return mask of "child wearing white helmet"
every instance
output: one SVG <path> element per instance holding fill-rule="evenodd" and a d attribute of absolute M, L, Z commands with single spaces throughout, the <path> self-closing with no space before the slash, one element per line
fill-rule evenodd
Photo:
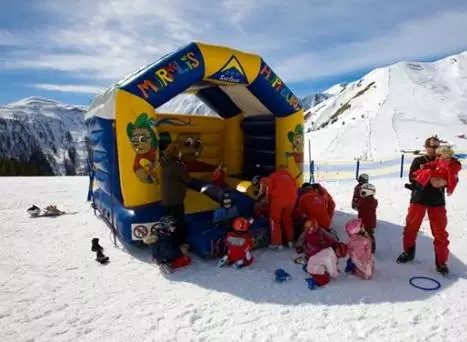
<path fill-rule="evenodd" d="M 377 219 L 376 210 L 378 206 L 378 200 L 374 196 L 376 191 L 376 187 L 372 184 L 366 183 L 361 186 L 360 191 L 360 198 L 358 206 L 358 218 L 361 219 L 363 227 L 368 234 L 372 240 L 372 253 L 374 254 L 376 249 L 376 245 L 375 240 L 374 233 L 377 223 Z"/>
<path fill-rule="evenodd" d="M 358 210 L 358 205 L 361 198 L 360 194 L 360 190 L 363 185 L 368 183 L 369 181 L 369 175 L 365 173 L 361 173 L 357 179 L 358 184 L 354 187 L 354 190 L 352 200 L 352 209 L 357 210 Z"/>

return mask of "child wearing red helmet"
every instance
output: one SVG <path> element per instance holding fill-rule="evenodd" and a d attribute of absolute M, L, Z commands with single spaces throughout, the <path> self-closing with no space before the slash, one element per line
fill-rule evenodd
<path fill-rule="evenodd" d="M 232 265 L 236 268 L 241 268 L 250 265 L 253 261 L 252 251 L 254 243 L 248 232 L 253 220 L 239 217 L 234 220 L 232 227 L 232 231 L 228 233 L 225 240 L 225 244 L 227 249 L 227 254 L 217 263 L 221 267 L 228 265 Z"/>

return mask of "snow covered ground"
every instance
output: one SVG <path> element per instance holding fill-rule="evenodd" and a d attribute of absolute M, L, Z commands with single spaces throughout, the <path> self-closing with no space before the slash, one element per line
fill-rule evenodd
<path fill-rule="evenodd" d="M 418 241 L 416 263 L 398 266 L 394 261 L 401 249 L 401 234 L 409 193 L 403 186 L 404 179 L 376 179 L 377 195 L 380 203 L 377 233 L 377 270 L 373 280 L 363 281 L 344 274 L 324 288 L 309 292 L 304 280 L 306 276 L 299 266 L 292 263 L 292 250 L 276 252 L 265 250 L 256 251 L 257 262 L 249 268 L 240 270 L 215 268 L 215 261 L 206 261 L 195 257 L 192 265 L 175 273 L 168 278 L 163 277 L 155 266 L 148 263 L 149 251 L 113 245 L 107 227 L 94 214 L 86 200 L 88 180 L 84 177 L 26 178 L 0 178 L 0 211 L 3 215 L 0 229 L 0 341 L 228 341 L 467 341 L 467 265 L 467 236 L 465 226 L 467 211 L 463 195 L 467 190 L 466 178 L 462 176 L 459 187 L 448 203 L 451 249 L 450 266 L 453 276 L 449 279 L 441 278 L 434 272 L 432 240 L 426 220 Z M 355 214 L 349 209 L 353 182 L 325 183 L 337 202 L 335 225 L 341 238 L 345 238 L 342 227 L 344 222 Z M 53 202 L 65 210 L 79 213 L 55 218 L 30 219 L 24 210 L 33 203 L 41 207 Z M 432 292 L 419 291 L 408 284 L 409 277 L 417 275 L 433 276 L 443 284 L 440 290 Z M 93 236 L 99 238 L 112 262 L 104 267 L 96 262 L 90 249 Z M 293 280 L 279 285 L 272 280 L 273 271 L 280 267 L 292 274 Z"/>

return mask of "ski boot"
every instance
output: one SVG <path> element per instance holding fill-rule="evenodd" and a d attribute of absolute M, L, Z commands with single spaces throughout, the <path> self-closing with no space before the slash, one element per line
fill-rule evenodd
<path fill-rule="evenodd" d="M 166 263 L 163 263 L 159 265 L 159 268 L 161 272 L 162 273 L 166 275 L 171 274 L 175 271 L 170 267 L 170 265 Z"/>
<path fill-rule="evenodd" d="M 448 276 L 449 274 L 449 270 L 448 266 L 444 263 L 436 263 L 436 268 L 437 272 L 438 272 L 443 276 Z"/>
<path fill-rule="evenodd" d="M 91 250 L 94 252 L 103 251 L 103 247 L 99 245 L 99 239 L 97 238 L 93 238 L 92 241 L 92 246 Z"/>
<path fill-rule="evenodd" d="M 27 213 L 32 217 L 38 217 L 40 215 L 41 211 L 41 209 L 35 205 L 32 205 L 31 207 L 27 209 Z"/>
<path fill-rule="evenodd" d="M 101 250 L 98 250 L 96 253 L 96 261 L 97 261 L 102 264 L 107 264 L 110 260 L 108 256 L 105 256 Z"/>
<path fill-rule="evenodd" d="M 396 261 L 398 263 L 406 263 L 413 260 L 415 257 L 415 246 L 413 246 L 406 251 L 402 252 L 398 257 Z"/>
<path fill-rule="evenodd" d="M 347 261 L 346 267 L 345 268 L 345 272 L 348 273 L 354 273 L 355 269 L 356 269 L 356 265 L 352 262 L 350 258 Z"/>

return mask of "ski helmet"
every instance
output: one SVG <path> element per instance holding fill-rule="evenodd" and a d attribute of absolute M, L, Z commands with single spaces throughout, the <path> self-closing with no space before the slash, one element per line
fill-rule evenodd
<path fill-rule="evenodd" d="M 363 174 L 360 174 L 357 180 L 360 183 L 368 183 L 369 179 L 369 175 L 365 173 L 361 173 Z"/>
<path fill-rule="evenodd" d="M 226 192 L 223 195 L 221 205 L 222 207 L 227 209 L 232 207 L 232 199 L 230 193 Z"/>
<path fill-rule="evenodd" d="M 362 228 L 362 220 L 360 219 L 352 219 L 347 222 L 345 226 L 346 232 L 351 236 L 358 234 L 361 230 Z"/>
<path fill-rule="evenodd" d="M 158 223 L 159 223 L 159 226 L 156 226 L 156 229 L 163 232 L 168 233 L 172 233 L 175 231 L 176 227 L 176 221 L 172 216 L 168 215 L 166 215 L 161 218 Z"/>
<path fill-rule="evenodd" d="M 257 175 L 253 177 L 251 182 L 252 182 L 253 185 L 258 185 L 261 179 L 261 176 L 259 175 Z"/>
<path fill-rule="evenodd" d="M 239 217 L 235 219 L 232 226 L 235 231 L 238 232 L 242 233 L 247 232 L 250 226 L 253 222 L 253 219 L 248 219 L 241 217 Z"/>
<path fill-rule="evenodd" d="M 363 184 L 360 190 L 360 196 L 362 197 L 366 197 L 374 195 L 376 191 L 376 187 L 372 184 L 368 183 L 364 183 L 366 184 Z"/>

